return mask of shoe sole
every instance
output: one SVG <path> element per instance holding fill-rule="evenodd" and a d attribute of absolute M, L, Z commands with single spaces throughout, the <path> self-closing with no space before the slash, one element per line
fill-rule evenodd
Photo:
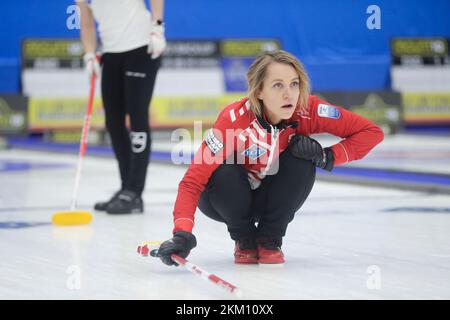
<path fill-rule="evenodd" d="M 254 260 L 248 261 L 239 261 L 235 260 L 234 263 L 237 264 L 258 264 L 258 261 L 256 260 L 252 261 Z"/>
<path fill-rule="evenodd" d="M 261 264 L 284 264 L 285 262 L 285 260 L 283 259 L 273 260 L 275 259 L 268 259 L 266 260 L 262 259 L 258 259 L 258 263 Z"/>

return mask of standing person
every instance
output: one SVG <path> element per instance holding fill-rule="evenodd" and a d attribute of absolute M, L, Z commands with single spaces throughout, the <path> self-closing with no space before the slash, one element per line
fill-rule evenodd
<path fill-rule="evenodd" d="M 83 59 L 90 79 L 95 73 L 98 77 L 101 71 L 101 90 L 105 114 L 106 128 L 111 138 L 112 145 L 119 167 L 121 182 L 121 187 L 109 201 L 96 203 L 94 209 L 112 214 L 122 214 L 143 211 L 142 193 L 144 189 L 151 145 L 148 108 L 152 97 L 156 77 L 161 61 L 161 55 L 166 46 L 163 17 L 164 0 L 150 0 L 152 13 L 147 10 L 144 0 L 75 0 L 80 8 L 81 22 L 80 36 L 85 52 Z M 96 56 L 97 41 L 95 23 L 98 23 L 99 36 L 102 42 L 101 69 Z M 126 126 L 126 114 L 130 121 L 130 132 Z"/>
<path fill-rule="evenodd" d="M 309 195 L 315 181 L 316 167 L 331 171 L 334 166 L 363 158 L 370 150 L 383 140 L 383 132 L 379 127 L 363 117 L 310 95 L 308 77 L 302 65 L 293 55 L 281 50 L 265 53 L 256 58 L 247 73 L 248 87 L 248 97 L 229 105 L 222 110 L 179 185 L 178 194 L 175 204 L 173 237 L 161 244 L 158 253 L 165 264 L 174 265 L 171 253 L 185 258 L 196 245 L 196 239 L 192 232 L 194 224 L 194 215 L 197 206 L 208 217 L 226 224 L 231 237 L 235 242 L 234 263 L 284 263 L 284 256 L 281 247 L 288 225 Z M 344 139 L 331 147 L 325 148 L 308 136 L 316 133 L 329 133 Z"/>

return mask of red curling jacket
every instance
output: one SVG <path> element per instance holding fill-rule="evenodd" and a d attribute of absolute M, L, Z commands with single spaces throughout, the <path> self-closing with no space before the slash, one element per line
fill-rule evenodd
<path fill-rule="evenodd" d="M 276 126 L 269 124 L 265 117 L 257 117 L 251 109 L 249 98 L 244 98 L 225 107 L 219 115 L 213 127 L 207 135 L 180 183 L 174 209 L 174 227 L 173 232 L 182 231 L 192 232 L 194 224 L 194 216 L 200 196 L 214 171 L 223 163 L 238 163 L 243 165 L 247 171 L 250 185 L 252 189 L 258 188 L 263 178 L 269 174 L 276 174 L 277 162 L 280 153 L 287 149 L 291 136 L 298 134 L 308 136 L 319 133 L 328 133 L 343 138 L 340 142 L 331 147 L 334 157 L 334 165 L 338 165 L 361 159 L 373 148 L 382 141 L 384 136 L 382 131 L 378 126 L 361 116 L 340 107 L 332 105 L 315 97 L 310 95 L 306 111 L 296 110 L 291 118 Z"/>

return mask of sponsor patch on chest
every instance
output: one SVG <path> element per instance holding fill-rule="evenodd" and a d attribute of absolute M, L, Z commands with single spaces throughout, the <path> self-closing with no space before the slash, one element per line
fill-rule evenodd
<path fill-rule="evenodd" d="M 267 151 L 264 149 L 260 147 L 255 144 L 254 144 L 242 152 L 242 154 L 249 158 L 253 160 L 255 160 L 264 155 Z"/>
<path fill-rule="evenodd" d="M 321 117 L 323 117 L 335 119 L 339 119 L 341 116 L 339 109 L 334 106 L 330 105 L 323 104 L 319 104 L 318 107 L 318 115 Z"/>

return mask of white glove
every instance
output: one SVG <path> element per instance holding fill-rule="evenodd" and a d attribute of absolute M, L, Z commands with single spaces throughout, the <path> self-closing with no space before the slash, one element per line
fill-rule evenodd
<path fill-rule="evenodd" d="M 94 52 L 88 52 L 84 54 L 83 58 L 85 66 L 85 70 L 88 76 L 89 81 L 93 80 L 92 79 L 93 74 L 96 74 L 96 77 L 99 78 L 101 70 L 100 65 Z"/>
<path fill-rule="evenodd" d="M 163 24 L 159 25 L 155 23 L 157 22 L 153 22 L 152 29 L 150 36 L 150 39 L 148 47 L 148 51 L 149 55 L 151 52 L 151 58 L 154 59 L 158 58 L 162 53 L 166 47 L 166 40 L 164 35 L 165 29 Z"/>

